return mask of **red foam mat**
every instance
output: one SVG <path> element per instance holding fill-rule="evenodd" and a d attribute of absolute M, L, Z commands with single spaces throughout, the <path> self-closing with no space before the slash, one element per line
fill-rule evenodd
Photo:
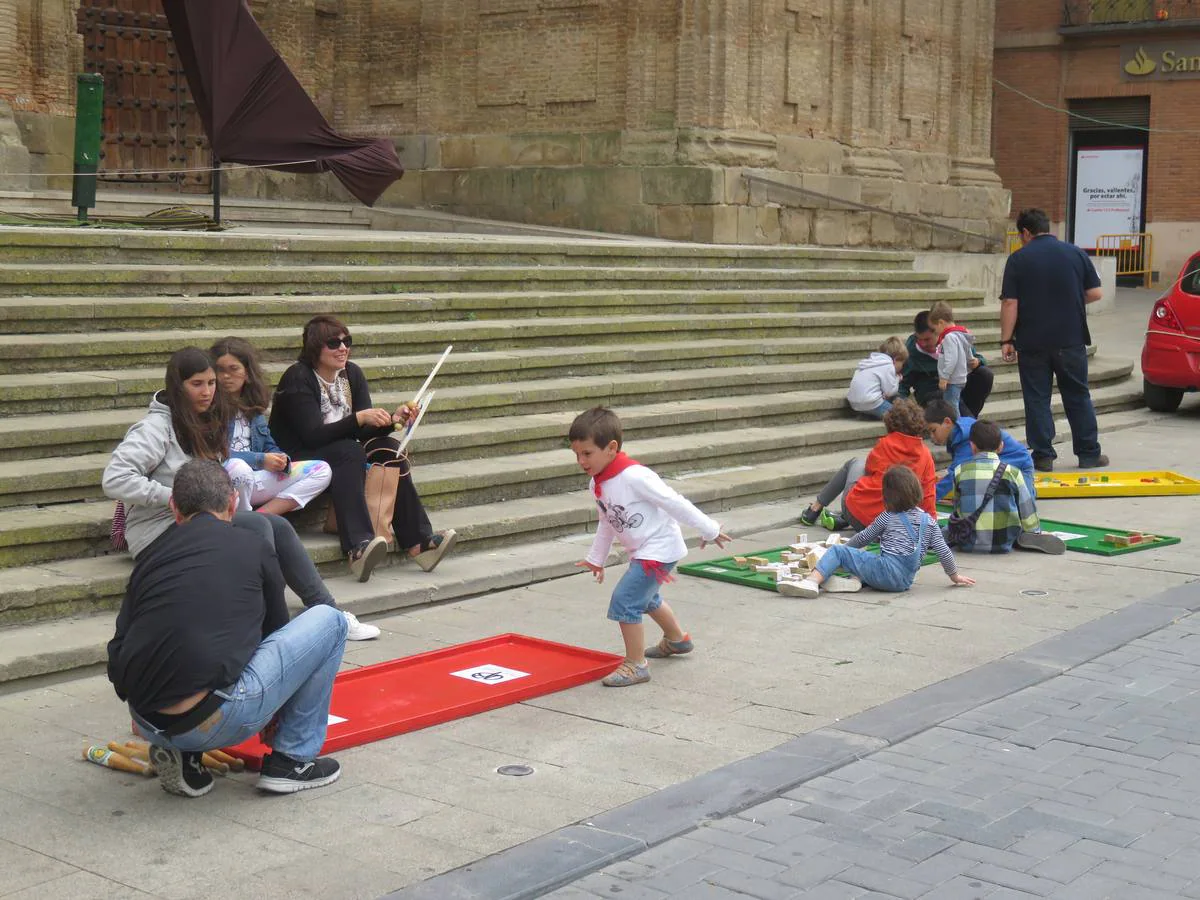
<path fill-rule="evenodd" d="M 514 634 L 505 634 L 339 673 L 335 679 L 330 710 L 330 723 L 322 754 L 419 729 L 593 681 L 610 673 L 623 660 L 621 656 Z M 249 768 L 257 768 L 268 749 L 257 736 L 225 751 L 246 761 Z"/>

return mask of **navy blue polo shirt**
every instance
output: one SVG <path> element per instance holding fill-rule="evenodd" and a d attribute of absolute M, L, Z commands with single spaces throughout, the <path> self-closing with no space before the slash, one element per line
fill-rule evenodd
<path fill-rule="evenodd" d="M 1061 241 L 1051 234 L 1043 234 L 1036 237 L 1007 260 L 1003 276 L 1001 299 L 1016 299 L 1018 304 L 1017 324 L 1013 336 L 1017 350 L 1056 350 L 1090 344 L 1085 305 L 1085 292 L 1102 284 L 1089 256 L 1077 246 Z"/>

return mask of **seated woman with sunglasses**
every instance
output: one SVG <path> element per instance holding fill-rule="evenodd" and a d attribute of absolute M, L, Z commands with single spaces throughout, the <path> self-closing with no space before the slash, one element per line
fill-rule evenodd
<path fill-rule="evenodd" d="M 407 424 L 415 410 L 403 405 L 393 413 L 372 405 L 368 384 L 362 370 L 349 360 L 352 339 L 346 326 L 333 316 L 318 315 L 305 324 L 299 360 L 284 373 L 276 388 L 268 426 L 281 448 L 293 458 L 322 459 L 332 467 L 331 493 L 343 552 L 348 555 L 352 572 L 361 581 L 367 581 L 373 568 L 387 555 L 387 540 L 376 536 L 365 497 L 365 472 L 369 450 L 398 446 L 391 436 L 394 426 Z M 396 540 L 425 571 L 432 571 L 456 542 L 454 530 L 435 534 L 410 477 L 400 478 L 392 524 Z"/>

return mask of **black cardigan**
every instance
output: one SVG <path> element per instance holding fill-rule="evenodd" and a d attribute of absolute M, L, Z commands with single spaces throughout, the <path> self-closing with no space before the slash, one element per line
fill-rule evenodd
<path fill-rule="evenodd" d="M 352 414 L 336 422 L 325 424 L 321 412 L 320 389 L 314 369 L 305 362 L 296 362 L 284 373 L 275 390 L 269 422 L 271 433 L 281 448 L 294 459 L 304 459 L 313 451 L 343 439 L 367 440 L 392 433 L 392 427 L 362 427 L 357 424 L 356 413 L 373 406 L 368 385 L 361 369 L 352 362 L 347 362 L 345 371 L 351 390 Z"/>

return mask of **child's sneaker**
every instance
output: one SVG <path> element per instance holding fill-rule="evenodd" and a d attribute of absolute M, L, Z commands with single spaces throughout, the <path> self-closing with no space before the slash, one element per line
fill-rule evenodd
<path fill-rule="evenodd" d="M 613 672 L 602 680 L 602 685 L 610 687 L 618 687 L 629 686 L 650 681 L 650 673 L 647 665 L 635 665 L 626 660 Z"/>
<path fill-rule="evenodd" d="M 815 526 L 824 510 L 814 511 L 811 507 L 807 507 L 800 516 L 799 521 L 806 526 Z"/>
<path fill-rule="evenodd" d="M 818 597 L 820 589 L 819 585 L 810 579 L 806 579 L 799 581 L 782 581 L 777 584 L 777 591 L 784 596 L 810 599 L 814 599 Z"/>
<path fill-rule="evenodd" d="M 1023 549 L 1037 551 L 1052 555 L 1061 555 L 1065 553 L 1065 542 L 1056 535 L 1046 532 L 1023 532 L 1018 535 L 1016 544 Z"/>
<path fill-rule="evenodd" d="M 155 745 L 150 747 L 149 753 L 151 761 L 158 774 L 161 788 L 168 793 L 194 798 L 206 795 L 214 786 L 214 775 L 203 765 L 201 752 L 182 752 L 175 749 Z"/>
<path fill-rule="evenodd" d="M 848 527 L 848 523 L 844 519 L 829 512 L 828 508 L 823 508 L 820 513 L 819 522 L 822 527 L 829 531 L 839 531 Z"/>
<path fill-rule="evenodd" d="M 645 649 L 645 657 L 659 659 L 689 653 L 695 648 L 689 634 L 685 634 L 681 641 L 670 641 L 664 636 L 657 645 Z"/>
<path fill-rule="evenodd" d="M 861 580 L 855 576 L 845 576 L 831 575 L 823 582 L 821 586 L 826 592 L 835 593 L 851 593 L 861 591 L 863 587 Z"/>

